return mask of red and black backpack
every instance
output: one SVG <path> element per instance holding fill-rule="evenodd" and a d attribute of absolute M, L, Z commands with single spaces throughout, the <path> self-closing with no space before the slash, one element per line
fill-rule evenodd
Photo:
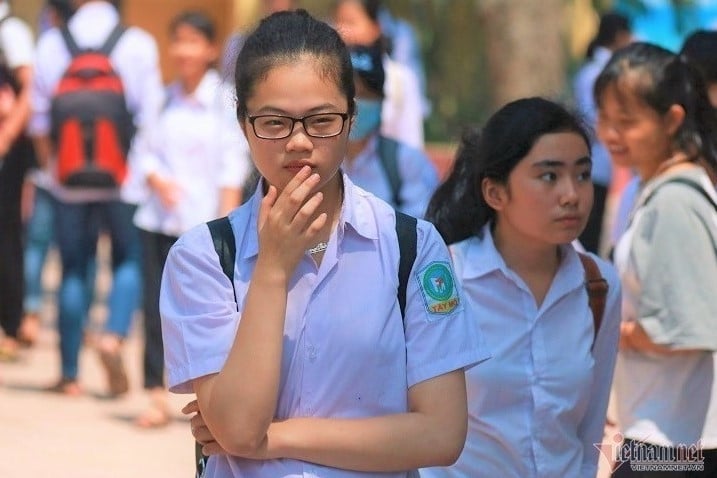
<path fill-rule="evenodd" d="M 110 34 L 102 47 L 98 49 L 79 49 L 67 27 L 59 29 L 72 58 L 70 64 L 59 81 L 51 102 L 51 137 L 56 151 L 57 175 L 60 182 L 69 187 L 113 188 L 121 185 L 127 173 L 127 156 L 135 128 L 132 115 L 127 108 L 122 80 L 111 64 L 109 55 L 126 29 L 119 23 Z"/>

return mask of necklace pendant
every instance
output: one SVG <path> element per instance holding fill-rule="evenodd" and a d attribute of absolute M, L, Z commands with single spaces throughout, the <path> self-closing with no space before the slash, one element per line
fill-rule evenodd
<path fill-rule="evenodd" d="M 311 255 L 317 254 L 326 250 L 328 246 L 327 242 L 322 241 L 322 242 L 317 243 L 314 247 L 310 248 L 305 251 L 307 252 Z"/>

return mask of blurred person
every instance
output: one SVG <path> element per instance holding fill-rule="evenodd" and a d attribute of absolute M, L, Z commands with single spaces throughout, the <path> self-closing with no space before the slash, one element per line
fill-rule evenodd
<path fill-rule="evenodd" d="M 619 353 L 615 376 L 615 395 L 618 424 L 625 439 L 619 457 L 625 457 L 613 473 L 614 477 L 717 476 L 717 381 L 715 377 L 717 342 L 717 302 L 713 287 L 717 280 L 717 196 L 713 184 L 717 174 L 717 117 L 708 100 L 704 79 L 695 66 L 681 56 L 649 43 L 634 43 L 616 52 L 596 80 L 594 93 L 599 112 L 597 132 L 617 165 L 633 168 L 641 180 L 628 225 L 614 250 L 614 259 L 623 283 L 623 315 Z M 641 471 L 630 463 L 629 457 L 679 457 L 679 449 L 691 447 L 695 452 L 678 463 L 666 460 L 667 465 L 704 466 L 703 472 L 683 470 L 669 473 Z"/>
<path fill-rule="evenodd" d="M 381 133 L 385 136 L 419 149 L 424 149 L 423 108 L 424 103 L 420 90 L 418 80 L 414 73 L 407 67 L 391 59 L 386 52 L 386 44 L 379 21 L 379 14 L 382 3 L 378 0 L 337 0 L 334 6 L 332 19 L 335 27 L 348 46 L 377 46 L 382 49 L 385 74 L 384 101 L 382 107 Z"/>
<path fill-rule="evenodd" d="M 235 73 L 236 59 L 248 35 L 247 31 L 237 31 L 231 35 L 225 44 L 221 60 L 221 72 L 223 80 L 230 85 L 234 85 Z M 262 18 L 276 12 L 295 10 L 299 5 L 299 0 L 260 0 L 260 15 Z"/>
<path fill-rule="evenodd" d="M 509 103 L 492 115 L 482 130 L 469 131 L 464 137 L 452 172 L 432 198 L 427 215 L 450 246 L 457 278 L 474 313 L 473 318 L 488 337 L 493 358 L 466 372 L 469 424 L 465 447 L 457 462 L 450 467 L 422 469 L 420 477 L 595 478 L 599 454 L 596 445 L 602 436 L 617 350 L 620 320 L 620 282 L 614 267 L 594 255 L 579 255 L 571 244 L 586 225 L 592 203 L 590 140 L 584 124 L 561 105 L 542 98 L 525 98 Z"/>
<path fill-rule="evenodd" d="M 6 152 L 0 155 L 0 327 L 4 335 L 0 337 L 0 361 L 15 361 L 19 356 L 19 347 L 18 336 L 22 315 L 23 281 L 23 270 L 20 263 L 22 255 L 22 193 L 26 175 L 34 165 L 34 153 L 31 141 L 25 134 L 21 134 L 14 141 Z M 21 87 L 11 69 L 5 64 L 0 64 L 0 129 L 10 119 L 18 105 Z"/>
<path fill-rule="evenodd" d="M 107 0 L 72 0 L 76 11 L 64 28 L 52 28 L 42 35 L 37 45 L 36 74 L 33 89 L 33 115 L 30 126 L 41 162 L 53 173 L 51 191 L 55 199 L 55 235 L 62 265 L 62 274 L 58 302 L 58 323 L 60 339 L 61 377 L 49 390 L 70 395 L 78 395 L 82 392 L 78 379 L 78 361 L 89 298 L 85 285 L 85 275 L 97 242 L 98 227 L 108 234 L 111 247 L 112 283 L 108 299 L 108 317 L 96 346 L 107 375 L 109 396 L 118 396 L 128 391 L 128 382 L 122 356 L 123 341 L 129 330 L 133 314 L 138 307 L 141 286 L 139 233 L 131 220 L 135 210 L 131 195 L 121 196 L 125 186 L 73 186 L 62 182 L 57 165 L 60 151 L 49 135 L 61 126 L 54 120 L 56 90 L 73 58 L 71 51 L 76 47 L 79 53 L 88 49 L 110 49 L 109 60 L 121 83 L 124 97 L 123 107 L 131 117 L 130 123 L 122 126 L 132 130 L 156 119 L 163 95 L 158 62 L 158 53 L 155 41 L 147 32 L 135 27 L 124 28 L 114 6 Z M 97 141 L 114 138 L 96 134 L 91 141 Z M 95 105 L 103 102 L 97 97 Z"/>
<path fill-rule="evenodd" d="M 383 68 L 381 49 L 376 45 L 369 47 L 356 46 L 350 49 L 356 88 L 356 102 L 357 110 L 349 137 L 348 154 L 341 167 L 356 185 L 374 194 L 404 213 L 417 217 L 423 217 L 429 199 L 439 182 L 437 171 L 426 154 L 422 151 L 406 144 L 383 136 L 380 132 L 385 74 Z"/>
<path fill-rule="evenodd" d="M 144 128 L 137 136 L 133 157 L 134 165 L 149 186 L 150 194 L 139 206 L 133 221 L 140 229 L 143 256 L 144 376 L 144 386 L 150 397 L 150 406 L 135 420 L 138 426 L 148 428 L 169 424 L 170 412 L 165 387 L 163 349 L 159 303 L 161 275 L 169 250 L 180 235 L 196 225 L 227 214 L 240 203 L 241 187 L 250 169 L 246 141 L 236 123 L 230 92 L 222 82 L 219 74 L 212 66 L 218 58 L 216 27 L 209 17 L 197 11 L 184 11 L 171 21 L 169 55 L 175 69 L 176 79 L 167 89 L 165 102 L 158 121 Z"/>
<path fill-rule="evenodd" d="M 37 168 L 31 173 L 28 185 L 30 201 L 32 205 L 25 231 L 24 264 L 24 275 L 25 293 L 23 305 L 24 316 L 19 333 L 20 340 L 23 345 L 30 346 L 37 340 L 41 325 L 40 314 L 43 293 L 42 274 L 46 259 L 52 240 L 54 228 L 53 221 L 53 197 L 47 189 L 51 181 L 47 168 Z M 47 0 L 41 16 L 40 27 L 41 33 L 51 28 L 65 25 L 74 12 L 71 0 Z M 90 290 L 94 290 L 94 261 L 91 262 L 88 283 L 92 283 Z"/>
<path fill-rule="evenodd" d="M 595 80 L 614 52 L 632 41 L 631 27 L 628 18 L 616 12 L 609 12 L 601 15 L 597 33 L 588 46 L 585 61 L 574 77 L 574 91 L 576 103 L 579 109 L 594 128 L 597 118 L 597 111 L 593 96 L 593 87 Z M 586 227 L 579 237 L 580 243 L 590 252 L 599 253 L 603 231 L 606 201 L 612 177 L 612 166 L 609 154 L 604 145 L 596 137 L 591 146 L 591 154 L 593 165 L 592 178 L 594 186 L 594 202 L 592 211 Z"/>

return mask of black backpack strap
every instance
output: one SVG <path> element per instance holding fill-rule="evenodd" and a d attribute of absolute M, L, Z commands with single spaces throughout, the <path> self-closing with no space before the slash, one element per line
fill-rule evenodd
<path fill-rule="evenodd" d="M 81 51 L 71 34 L 67 25 L 60 26 L 60 31 L 61 35 L 70 54 L 73 58 L 78 55 Z"/>
<path fill-rule="evenodd" d="M 236 290 L 234 284 L 234 268 L 236 257 L 236 245 L 234 235 L 229 219 L 227 216 L 207 222 L 215 250 L 219 258 L 220 264 L 224 273 L 231 283 L 238 311 L 238 302 L 236 296 Z"/>
<path fill-rule="evenodd" d="M 98 51 L 104 55 L 109 56 L 126 29 L 121 23 L 118 23 L 109 35 L 105 42 L 102 46 Z"/>
<path fill-rule="evenodd" d="M 411 271 L 417 255 L 417 222 L 416 218 L 397 211 L 396 212 L 396 232 L 398 240 L 400 253 L 398 273 L 399 282 L 397 294 L 405 330 L 405 313 L 407 297 L 407 286 Z"/>
<path fill-rule="evenodd" d="M 589 306 L 592 312 L 594 329 L 594 335 L 591 349 L 593 348 L 603 319 L 609 285 L 607 281 L 602 275 L 596 262 L 587 254 L 579 253 L 579 257 L 583 266 L 585 273 L 585 285 L 588 296 Z"/>
<path fill-rule="evenodd" d="M 379 135 L 378 138 L 378 150 L 380 162 L 388 180 L 391 188 L 392 196 L 392 201 L 394 208 L 400 208 L 402 201 L 400 195 L 402 187 L 402 182 L 398 166 L 398 142 L 392 139 Z"/>

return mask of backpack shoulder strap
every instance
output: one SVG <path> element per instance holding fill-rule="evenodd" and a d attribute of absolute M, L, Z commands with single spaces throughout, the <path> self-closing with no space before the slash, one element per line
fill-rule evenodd
<path fill-rule="evenodd" d="M 693 180 L 687 178 L 681 177 L 671 179 L 667 180 L 656 188 L 645 200 L 643 204 L 646 204 L 655 194 L 661 187 L 667 184 L 673 183 L 677 183 L 685 185 L 697 191 L 711 204 L 713 208 L 717 211 L 717 204 L 714 200 L 704 188 L 697 182 Z"/>
<path fill-rule="evenodd" d="M 392 200 L 394 208 L 400 207 L 402 202 L 400 195 L 402 184 L 398 166 L 398 142 L 379 134 L 378 139 L 378 150 L 380 162 L 390 184 L 392 195 Z"/>
<path fill-rule="evenodd" d="M 234 284 L 234 268 L 236 257 L 236 245 L 232 227 L 228 217 L 226 216 L 207 222 L 215 250 L 219 258 L 220 264 L 224 273 L 231 282 L 238 311 L 238 302 L 236 296 L 236 290 Z"/>
<path fill-rule="evenodd" d="M 109 56 L 126 29 L 121 23 L 117 23 L 117 24 L 112 31 L 102 46 L 98 51 L 104 55 Z"/>
<path fill-rule="evenodd" d="M 405 330 L 405 313 L 407 297 L 407 286 L 411 271 L 417 255 L 417 219 L 413 217 L 400 212 L 396 210 L 396 233 L 398 238 L 400 258 L 398 272 L 399 284 L 397 293 L 401 314 Z"/>
<path fill-rule="evenodd" d="M 601 325 L 604 313 L 609 285 L 602 275 L 596 262 L 586 254 L 578 253 L 585 272 L 585 286 L 587 291 L 590 308 L 592 312 L 594 328 L 594 335 L 591 350 L 595 342 Z"/>
<path fill-rule="evenodd" d="M 67 25 L 60 26 L 60 32 L 63 39 L 72 58 L 76 57 L 80 53 L 80 49 L 72 36 Z"/>

